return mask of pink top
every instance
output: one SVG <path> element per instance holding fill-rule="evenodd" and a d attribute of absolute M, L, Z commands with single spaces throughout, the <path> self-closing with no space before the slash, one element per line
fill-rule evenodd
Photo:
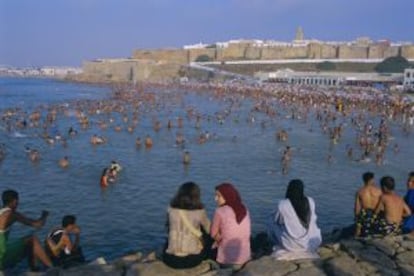
<path fill-rule="evenodd" d="M 243 264 L 251 259 L 251 254 L 250 243 L 251 225 L 250 216 L 248 210 L 245 217 L 240 224 L 237 223 L 234 211 L 231 207 L 225 205 L 216 209 L 211 227 L 211 236 L 215 237 L 218 233 L 222 239 L 218 243 L 217 261 L 221 264 Z"/>

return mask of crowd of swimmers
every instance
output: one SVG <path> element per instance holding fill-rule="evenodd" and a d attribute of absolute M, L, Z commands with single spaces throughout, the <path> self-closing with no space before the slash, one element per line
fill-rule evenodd
<path fill-rule="evenodd" d="M 327 162 L 331 163 L 336 160 L 332 149 L 343 143 L 345 156 L 351 160 L 363 162 L 374 162 L 380 166 L 384 164 L 388 148 L 396 154 L 401 150 L 398 142 L 392 142 L 391 127 L 397 126 L 403 135 L 409 135 L 414 127 L 414 104 L 402 95 L 388 94 L 373 88 L 316 88 L 294 85 L 274 84 L 216 83 L 218 84 L 188 83 L 184 85 L 155 83 L 138 86 L 134 88 L 128 87 L 115 91 L 111 99 L 79 101 L 48 106 L 40 105 L 30 112 L 17 108 L 6 109 L 1 113 L 0 127 L 8 132 L 21 131 L 42 139 L 49 145 L 69 147 L 68 141 L 73 140 L 81 133 L 72 124 L 66 132 L 58 130 L 59 120 L 65 117 L 75 118 L 80 129 L 84 131 L 93 128 L 89 143 L 95 146 L 106 144 L 112 138 L 100 133 L 111 127 L 115 132 L 126 131 L 133 134 L 146 115 L 152 116 L 152 130 L 156 133 L 164 128 L 170 131 L 176 130 L 176 146 L 184 149 L 188 143 L 204 144 L 220 135 L 206 129 L 206 122 L 215 122 L 221 125 L 231 122 L 238 123 L 243 121 L 253 125 L 258 121 L 262 129 L 269 129 L 275 132 L 275 139 L 286 146 L 292 146 L 287 129 L 278 125 L 280 119 L 294 120 L 308 124 L 309 133 L 319 129 L 329 142 L 326 157 Z M 202 95 L 207 94 L 212 99 L 216 99 L 222 104 L 219 110 L 210 115 L 194 105 L 182 105 L 183 113 L 173 118 L 168 116 L 163 123 L 156 112 L 163 109 L 171 114 L 170 107 L 166 104 L 181 104 L 186 93 L 181 93 L 176 91 L 189 91 Z M 142 145 L 149 149 L 155 146 L 151 132 L 141 136 L 135 137 L 132 142 L 138 150 Z M 284 174 L 288 173 L 293 156 L 290 151 L 284 150 L 280 159 L 280 171 Z M 40 161 L 42 157 L 41 147 L 32 147 L 27 153 L 28 159 L 35 163 Z M 243 114 L 239 112 L 245 99 L 252 99 L 252 107 Z M 0 162 L 7 158 L 7 145 L 0 146 Z M 351 131 L 355 138 L 354 142 L 344 138 L 344 134 L 347 130 Z M 194 137 L 189 137 L 188 131 L 189 127 L 198 130 Z M 60 167 L 68 168 L 68 162 L 59 162 Z M 166 89 L 170 93 L 157 93 L 153 91 Z M 238 142 L 237 135 L 233 135 L 232 141 Z"/>
<path fill-rule="evenodd" d="M 160 257 L 165 264 L 176 269 L 182 269 L 194 267 L 207 260 L 222 268 L 230 268 L 237 271 L 252 259 L 251 242 L 251 218 L 250 213 L 235 185 L 225 182 L 216 186 L 214 197 L 217 207 L 210 221 L 201 198 L 200 188 L 194 181 L 181 184 L 167 208 L 166 230 L 168 237 Z M 52 229 L 45 239 L 44 249 L 36 236 L 31 235 L 13 241 L 8 238 L 11 225 L 17 222 L 37 228 L 44 226 L 49 212 L 43 211 L 39 219 L 31 219 L 17 211 L 19 200 L 18 193 L 13 190 L 7 190 L 2 193 L 3 207 L 0 211 L 0 269 L 5 269 L 16 264 L 24 257 L 28 257 L 30 268 L 35 271 L 39 268 L 37 259 L 46 267 L 59 266 L 66 268 L 84 263 L 85 259 L 80 246 L 80 229 L 76 222 L 76 217 L 71 215 L 63 216 L 62 225 Z M 266 224 L 267 241 L 272 247 L 272 256 L 278 260 L 319 259 L 318 249 L 322 242 L 321 231 L 317 224 L 316 203 L 312 197 L 305 195 L 304 182 L 299 179 L 293 179 L 288 184 L 285 197 L 277 203 Z M 380 188 L 376 186 L 373 172 L 365 172 L 362 177 L 364 184 L 356 193 L 355 204 L 355 237 L 399 235 L 405 233 L 414 233 L 414 172 L 409 173 L 407 183 L 407 193 L 404 199 L 395 192 L 395 180 L 390 176 L 385 176 L 380 179 Z M 120 166 L 116 162 L 111 164 L 115 168 Z"/>
<path fill-rule="evenodd" d="M 287 129 L 278 125 L 278 121 L 288 119 L 304 123 L 309 132 L 320 131 L 328 140 L 327 162 L 333 162 L 334 158 L 332 149 L 342 143 L 345 147 L 343 153 L 351 161 L 369 162 L 373 159 L 379 167 L 385 163 L 385 154 L 390 151 L 397 155 L 401 149 L 397 142 L 392 142 L 391 126 L 405 135 L 410 135 L 414 127 L 414 103 L 401 95 L 388 94 L 372 88 L 314 88 L 303 86 L 276 84 L 213 84 L 189 83 L 182 86 L 158 83 L 115 91 L 112 99 L 77 101 L 62 105 L 40 105 L 30 112 L 17 107 L 2 111 L 0 125 L 8 133 L 24 130 L 43 140 L 48 145 L 62 145 L 65 149 L 71 139 L 75 140 L 82 132 L 94 127 L 94 131 L 103 131 L 111 127 L 115 132 L 127 131 L 132 134 L 144 117 L 149 114 L 153 116 L 152 127 L 155 134 L 164 127 L 169 131 L 176 129 L 175 146 L 183 150 L 182 163 L 187 166 L 192 160 L 186 145 L 191 142 L 200 145 L 214 141 L 218 134 L 204 128 L 204 122 L 215 122 L 220 125 L 244 122 L 252 125 L 259 121 L 261 129 L 274 131 L 276 140 L 281 143 L 280 170 L 283 174 L 288 174 L 294 156 Z M 187 267 L 195 265 L 203 258 L 214 258 L 220 265 L 240 267 L 250 259 L 250 214 L 234 185 L 226 183 L 217 186 L 215 197 L 218 207 L 211 221 L 207 218 L 200 196 L 199 187 L 194 183 L 185 183 L 179 189 L 168 209 L 169 238 L 163 257 L 166 264 L 175 267 Z M 411 173 L 407 184 L 408 192 L 404 200 L 394 192 L 395 184 L 392 177 L 383 177 L 380 181 L 381 188 L 376 187 L 373 173 L 367 173 L 363 175 L 364 186 L 358 191 L 355 202 L 356 236 L 399 234 L 403 232 L 411 232 L 414 228 L 414 220 L 411 215 L 414 205 L 414 178 Z M 302 181 L 296 179 L 289 183 L 285 199 L 280 201 L 268 224 L 268 236 L 275 246 L 274 253 L 277 258 L 292 259 L 305 256 L 312 259 L 321 241 L 320 231 L 316 223 L 315 202 L 311 197 L 305 196 Z M 52 253 L 57 251 L 52 242 L 54 235 L 48 238 L 49 253 L 47 254 L 36 237 L 32 236 L 20 240 L 15 244 L 8 244 L 8 229 L 15 221 L 35 227 L 43 227 L 48 213 L 43 213 L 39 219 L 31 219 L 17 212 L 18 196 L 15 191 L 5 191 L 3 195 L 3 208 L 0 213 L 0 265 L 6 267 L 15 263 L 14 257 L 29 253 L 31 268 L 36 269 L 33 259 L 37 258 L 46 266 L 52 266 Z M 156 93 L 150 91 L 161 90 L 175 91 L 174 89 L 184 90 L 208 96 L 219 101 L 221 110 L 208 115 L 192 105 L 183 106 L 183 114 L 162 122 L 157 116 L 158 111 L 166 107 L 166 103 L 183 104 L 186 93 Z M 119 171 L 112 164 L 102 170 L 100 185 L 106 187 L 115 180 Z M 140 149 L 143 144 L 147 150 L 157 146 L 149 133 L 132 139 L 131 146 Z M 65 134 L 54 130 L 63 116 L 76 118 L 80 131 L 71 126 Z M 25 147 L 25 152 L 30 162 L 37 163 L 43 159 L 39 147 Z M 77 235 L 80 231 L 71 218 L 67 218 L 60 228 L 66 229 L 61 233 Z M 111 139 L 97 132 L 91 136 L 89 141 L 94 146 L 105 144 Z M 8 146 L 0 143 L 0 163 L 7 158 Z M 245 113 L 239 112 L 246 98 L 253 102 L 252 108 Z M 69 168 L 69 157 L 64 154 L 57 164 L 63 168 Z M 343 138 L 347 129 L 354 135 L 355 143 Z M 185 130 L 197 129 L 197 134 L 193 137 Z M 231 141 L 238 142 L 237 136 L 233 136 Z"/>

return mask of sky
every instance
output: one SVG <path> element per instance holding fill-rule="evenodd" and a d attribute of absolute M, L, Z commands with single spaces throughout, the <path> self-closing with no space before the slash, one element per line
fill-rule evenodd
<path fill-rule="evenodd" d="M 368 36 L 375 40 L 386 39 L 393 41 L 414 41 L 414 18 L 412 14 L 414 7 L 414 0 L 0 0 L 0 64 L 19 67 L 34 66 L 81 66 L 83 61 L 99 58 L 118 58 L 131 57 L 133 49 L 179 48 L 185 45 L 199 43 L 211 43 L 233 39 L 268 39 L 282 41 L 292 41 L 298 26 L 302 26 L 306 38 L 341 41 L 354 39 L 361 36 Z"/>

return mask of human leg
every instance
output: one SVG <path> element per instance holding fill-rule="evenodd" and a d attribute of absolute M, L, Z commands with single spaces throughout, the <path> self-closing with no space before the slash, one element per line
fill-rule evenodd
<path fill-rule="evenodd" d="M 39 260 L 46 266 L 49 267 L 53 267 L 52 263 L 50 259 L 47 255 L 40 243 L 37 237 L 33 235 L 34 236 L 30 236 L 25 239 L 26 248 L 29 255 L 29 265 L 32 269 L 36 269 L 36 261 Z"/>

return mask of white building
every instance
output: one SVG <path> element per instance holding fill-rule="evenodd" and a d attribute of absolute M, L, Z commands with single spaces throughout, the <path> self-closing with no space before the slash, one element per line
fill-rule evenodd
<path fill-rule="evenodd" d="M 339 86 L 343 85 L 364 86 L 371 86 L 377 84 L 382 84 L 388 86 L 395 84 L 400 83 L 403 77 L 401 73 L 388 74 L 370 73 L 339 72 L 331 72 L 327 71 L 313 72 L 294 71 L 290 69 L 285 69 L 274 72 L 259 72 L 255 74 L 255 77 L 261 81 L 304 85 L 311 86 Z M 413 77 L 413 85 L 414 83 L 414 68 L 411 77 Z"/>
<path fill-rule="evenodd" d="M 210 45 L 206 44 L 204 44 L 200 42 L 201 43 L 189 45 L 184 45 L 183 49 L 201 49 L 206 48 Z"/>
<path fill-rule="evenodd" d="M 404 70 L 404 74 L 403 85 L 405 90 L 414 90 L 414 68 L 408 68 Z"/>

